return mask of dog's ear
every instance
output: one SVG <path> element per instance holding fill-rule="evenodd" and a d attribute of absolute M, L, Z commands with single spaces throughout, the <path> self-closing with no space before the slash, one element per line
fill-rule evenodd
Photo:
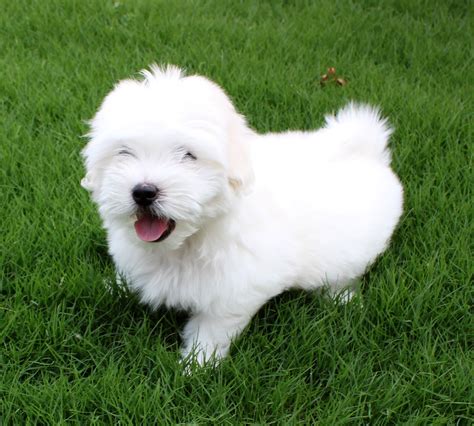
<path fill-rule="evenodd" d="M 238 193 L 240 193 L 248 191 L 254 180 L 254 174 L 249 151 L 249 140 L 252 136 L 252 132 L 247 126 L 243 117 L 236 113 L 234 118 L 229 125 L 229 170 L 228 177 L 231 187 Z"/>
<path fill-rule="evenodd" d="M 82 187 L 92 193 L 95 187 L 94 182 L 93 172 L 87 172 L 85 176 L 81 181 L 81 185 Z"/>
<path fill-rule="evenodd" d="M 109 147 L 106 140 L 102 140 L 98 138 L 91 132 L 85 136 L 89 138 L 89 141 L 82 151 L 81 154 L 83 158 L 86 173 L 85 174 L 81 181 L 81 186 L 88 191 L 91 192 L 93 196 L 100 186 L 100 182 L 102 177 L 102 171 L 108 158 L 108 151 Z"/>

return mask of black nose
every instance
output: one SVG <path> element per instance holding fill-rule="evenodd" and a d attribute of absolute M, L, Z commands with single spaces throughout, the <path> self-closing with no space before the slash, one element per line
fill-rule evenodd
<path fill-rule="evenodd" d="M 159 191 L 157 187 L 151 184 L 144 183 L 142 184 L 137 184 L 132 190 L 132 196 L 135 202 L 139 205 L 143 206 L 147 206 L 151 204 L 158 196 Z"/>

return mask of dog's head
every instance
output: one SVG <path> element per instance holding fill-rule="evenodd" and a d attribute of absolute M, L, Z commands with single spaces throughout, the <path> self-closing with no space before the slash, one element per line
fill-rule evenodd
<path fill-rule="evenodd" d="M 106 226 L 127 228 L 139 239 L 146 242 L 160 242 L 166 240 L 171 247 L 179 247 L 184 240 L 205 225 L 207 221 L 227 211 L 231 206 L 233 199 L 248 188 L 252 181 L 253 175 L 246 144 L 251 132 L 242 116 L 237 113 L 229 99 L 220 87 L 203 77 L 197 76 L 184 76 L 181 70 L 175 67 L 160 68 L 154 65 L 150 71 L 143 71 L 143 80 L 126 80 L 119 82 L 106 98 L 90 124 L 89 142 L 83 151 L 87 173 L 82 182 L 83 187 L 91 191 Z"/>

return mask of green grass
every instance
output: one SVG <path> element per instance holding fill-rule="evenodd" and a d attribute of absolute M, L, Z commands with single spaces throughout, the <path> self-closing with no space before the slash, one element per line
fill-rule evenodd
<path fill-rule="evenodd" d="M 467 1 L 416 0 L 356 1 L 186 1 L 0 0 L 0 66 L 1 308 L 1 385 L 0 414 L 4 424 L 112 423 L 135 424 L 203 423 L 410 424 L 469 424 L 474 414 L 473 300 L 472 97 L 472 9 Z M 116 288 L 111 298 L 103 283 L 115 276 L 96 210 L 79 184 L 83 172 L 79 153 L 84 144 L 85 123 L 114 82 L 137 72 L 152 62 L 174 63 L 214 79 L 224 87 L 258 131 L 318 128 L 325 114 L 352 99 L 379 104 L 396 128 L 392 143 L 394 167 L 406 188 L 405 214 L 390 248 L 362 280 L 363 307 L 357 302 L 342 307 L 314 294 L 286 293 L 264 307 L 232 349 L 232 355 L 217 368 L 183 376 L 178 363 L 179 331 L 184 319 L 173 312 L 151 312 L 132 296 Z M 319 77 L 332 65 L 349 84 L 320 88 Z"/>

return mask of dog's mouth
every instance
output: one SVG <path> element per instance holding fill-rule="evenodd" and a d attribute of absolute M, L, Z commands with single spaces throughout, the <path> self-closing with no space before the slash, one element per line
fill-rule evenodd
<path fill-rule="evenodd" d="M 176 223 L 173 219 L 155 216 L 151 212 L 145 211 L 139 211 L 137 214 L 137 219 L 134 225 L 137 236 L 143 241 L 148 242 L 160 242 L 166 239 L 172 232 L 175 229 Z"/>

